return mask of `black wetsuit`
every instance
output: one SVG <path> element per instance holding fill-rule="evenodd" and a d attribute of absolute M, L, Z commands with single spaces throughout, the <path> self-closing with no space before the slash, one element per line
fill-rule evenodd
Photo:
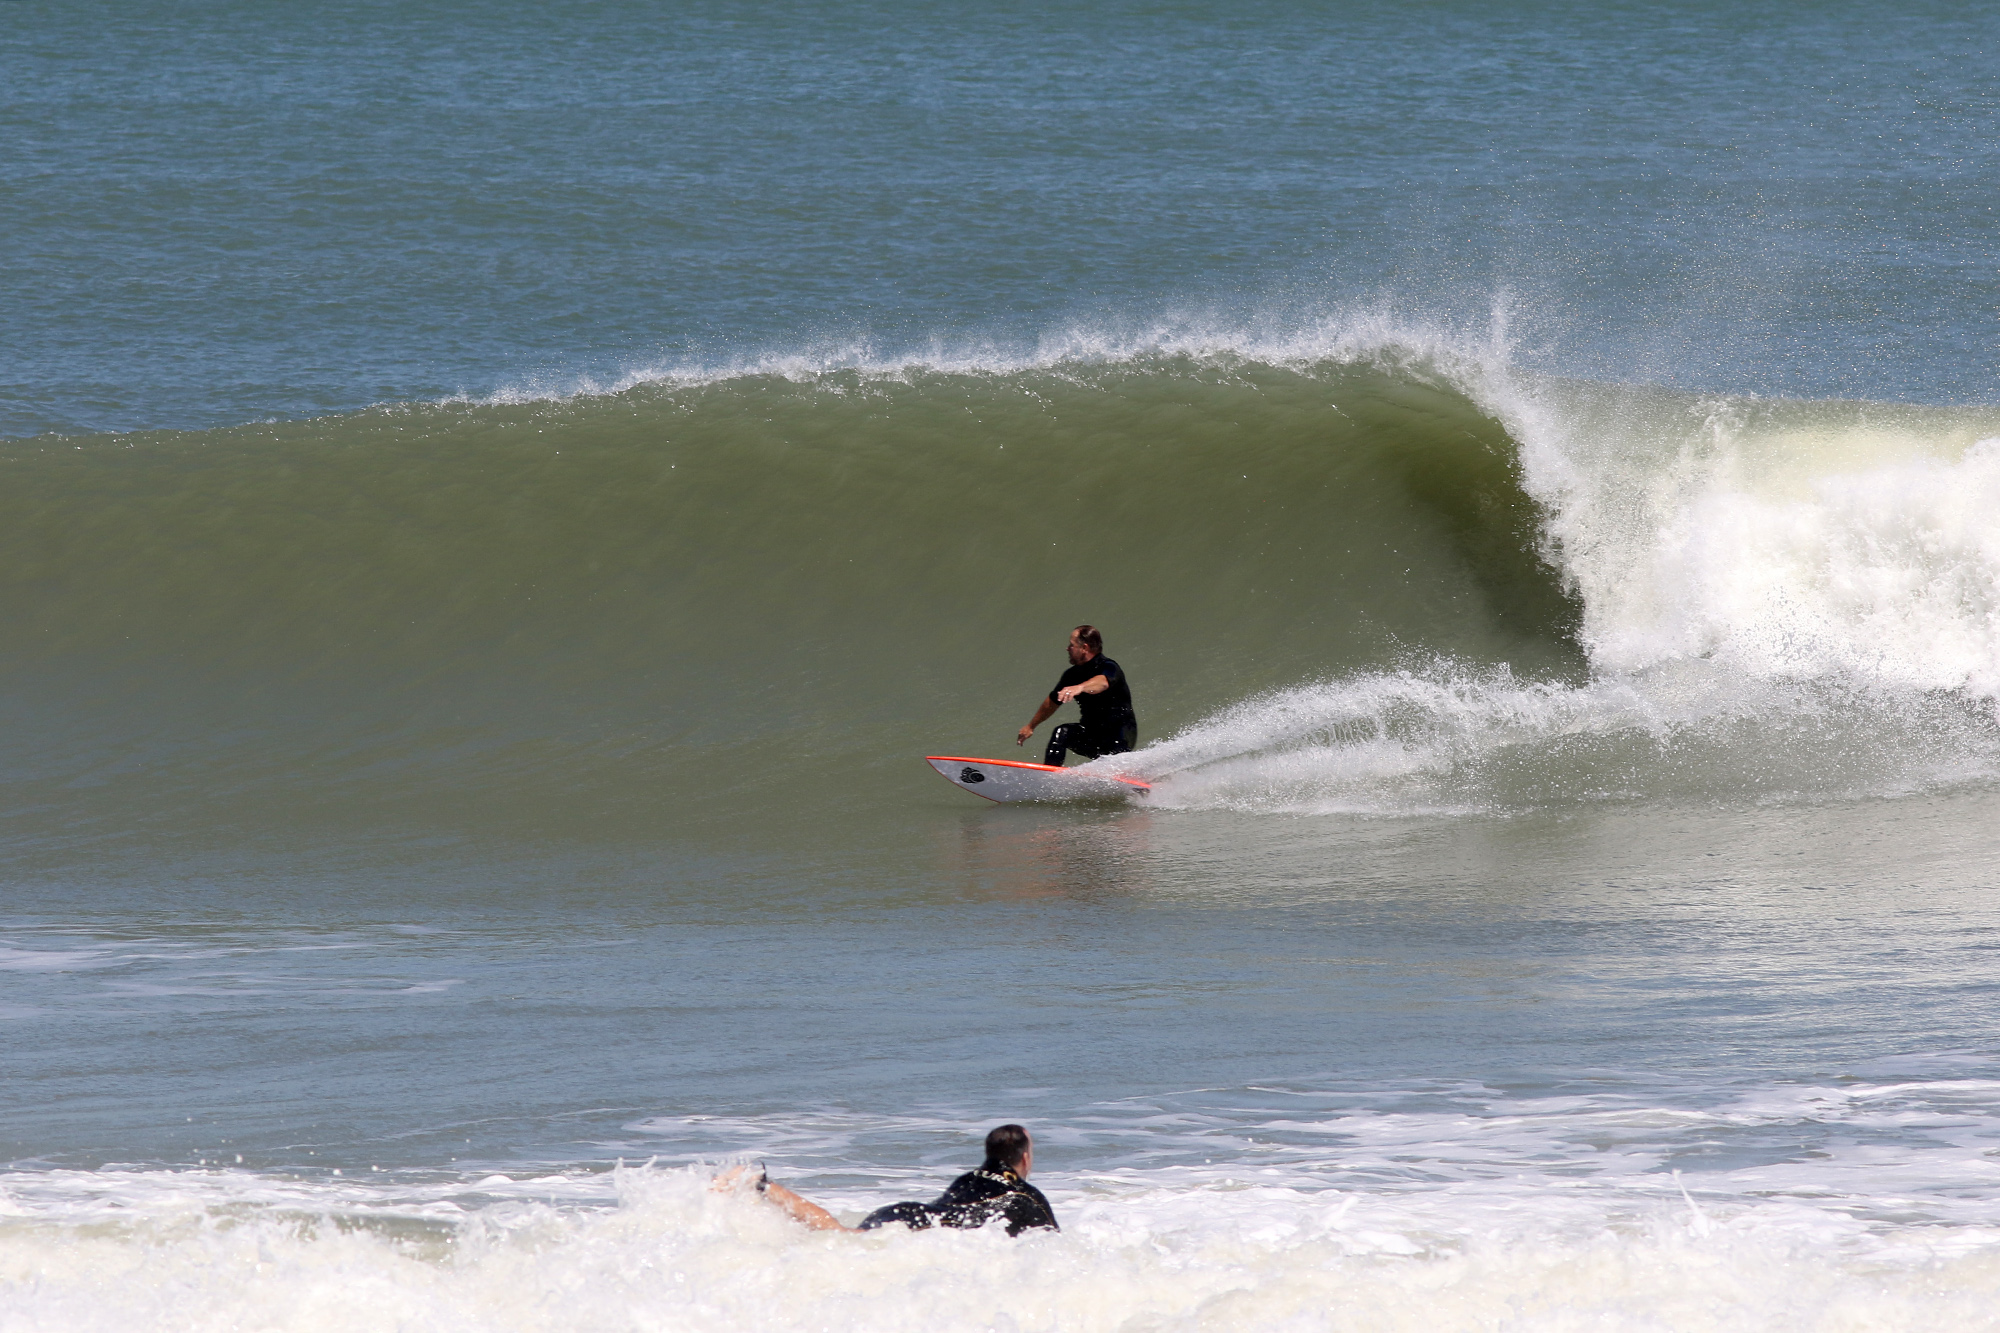
<path fill-rule="evenodd" d="M 1057 692 L 1068 686 L 1081 684 L 1103 674 L 1107 680 L 1107 689 L 1100 693 L 1076 695 L 1081 721 L 1057 726 L 1048 743 L 1044 763 L 1060 767 L 1068 750 L 1086 759 L 1128 752 L 1136 746 L 1136 722 L 1130 691 L 1121 667 L 1113 660 L 1101 654 L 1087 662 L 1068 667 L 1048 697 L 1051 703 L 1057 702 Z"/>
<path fill-rule="evenodd" d="M 984 1168 L 961 1175 L 933 1203 L 906 1202 L 889 1205 L 870 1213 L 859 1225 L 859 1230 L 875 1229 L 898 1221 L 914 1229 L 926 1229 L 934 1225 L 963 1229 L 977 1229 L 997 1217 L 1005 1218 L 1007 1235 L 1014 1236 L 1028 1229 L 1060 1230 L 1049 1203 L 1039 1190 L 1005 1168 Z"/>

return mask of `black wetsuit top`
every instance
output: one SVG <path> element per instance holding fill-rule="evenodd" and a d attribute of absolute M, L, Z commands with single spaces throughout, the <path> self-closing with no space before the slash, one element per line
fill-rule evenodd
<path fill-rule="evenodd" d="M 1101 675 L 1107 678 L 1107 688 L 1102 693 L 1076 695 L 1083 726 L 1100 750 L 1108 752 L 1114 749 L 1128 726 L 1137 727 L 1130 690 L 1122 669 L 1114 660 L 1100 654 L 1089 661 L 1067 668 L 1048 697 L 1051 703 L 1057 702 L 1057 692 L 1066 687 L 1081 684 Z"/>
<path fill-rule="evenodd" d="M 1009 1170 L 984 1168 L 961 1175 L 932 1203 L 909 1202 L 893 1204 L 874 1211 L 858 1225 L 862 1231 L 901 1221 L 912 1229 L 926 1229 L 935 1224 L 958 1229 L 978 1229 L 997 1217 L 1004 1217 L 1009 1237 L 1030 1229 L 1060 1230 L 1049 1203 L 1039 1190 Z"/>

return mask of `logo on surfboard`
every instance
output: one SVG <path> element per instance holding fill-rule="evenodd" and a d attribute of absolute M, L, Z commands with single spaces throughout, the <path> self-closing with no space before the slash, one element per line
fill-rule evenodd
<path fill-rule="evenodd" d="M 973 767 L 967 766 L 960 771 L 960 781 L 964 783 L 980 783 L 986 780 L 985 774 Z"/>

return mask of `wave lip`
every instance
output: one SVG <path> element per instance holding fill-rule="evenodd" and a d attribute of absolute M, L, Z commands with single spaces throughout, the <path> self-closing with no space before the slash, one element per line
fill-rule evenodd
<path fill-rule="evenodd" d="M 677 391 L 762 379 L 838 387 L 838 381 L 904 383 L 943 378 L 996 379 L 1043 373 L 1082 375 L 1109 368 L 1261 366 L 1296 370 L 1332 366 L 1371 367 L 1394 374 L 1433 378 L 1463 387 L 1509 376 L 1512 358 L 1510 313 L 1505 298 L 1494 301 L 1483 325 L 1416 317 L 1383 304 L 1300 319 L 1235 319 L 1181 315 L 1121 327 L 1075 323 L 1041 332 L 1031 339 L 944 338 L 890 348 L 869 335 L 733 356 L 638 363 L 609 374 L 584 373 L 528 377 L 483 393 L 463 391 L 435 400 L 438 406 L 516 406 L 620 397 L 636 390 Z"/>

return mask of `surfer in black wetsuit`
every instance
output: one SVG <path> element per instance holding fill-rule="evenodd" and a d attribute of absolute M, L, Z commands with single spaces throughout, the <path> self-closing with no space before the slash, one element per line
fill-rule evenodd
<path fill-rule="evenodd" d="M 1024 745 L 1035 729 L 1065 703 L 1075 700 L 1080 710 L 1081 721 L 1058 726 L 1051 735 L 1043 762 L 1061 767 L 1067 750 L 1087 759 L 1129 752 L 1136 745 L 1136 722 L 1129 687 L 1118 663 L 1103 655 L 1101 633 L 1092 625 L 1080 625 L 1072 631 L 1067 650 L 1071 665 L 1040 704 L 1031 721 L 1017 733 L 1017 745 Z"/>
<path fill-rule="evenodd" d="M 978 1229 L 999 1218 L 1010 1237 L 1032 1229 L 1060 1230 L 1046 1197 L 1026 1180 L 1033 1166 L 1032 1140 L 1020 1124 L 998 1126 L 986 1138 L 986 1162 L 978 1169 L 959 1176 L 935 1201 L 893 1203 L 871 1213 L 851 1229 L 818 1205 L 760 1174 L 754 1184 L 758 1192 L 797 1220 L 816 1230 L 868 1231 L 898 1222 L 916 1231 L 935 1225 L 958 1229 Z M 736 1188 L 748 1172 L 740 1167 L 717 1178 L 716 1188 Z"/>

